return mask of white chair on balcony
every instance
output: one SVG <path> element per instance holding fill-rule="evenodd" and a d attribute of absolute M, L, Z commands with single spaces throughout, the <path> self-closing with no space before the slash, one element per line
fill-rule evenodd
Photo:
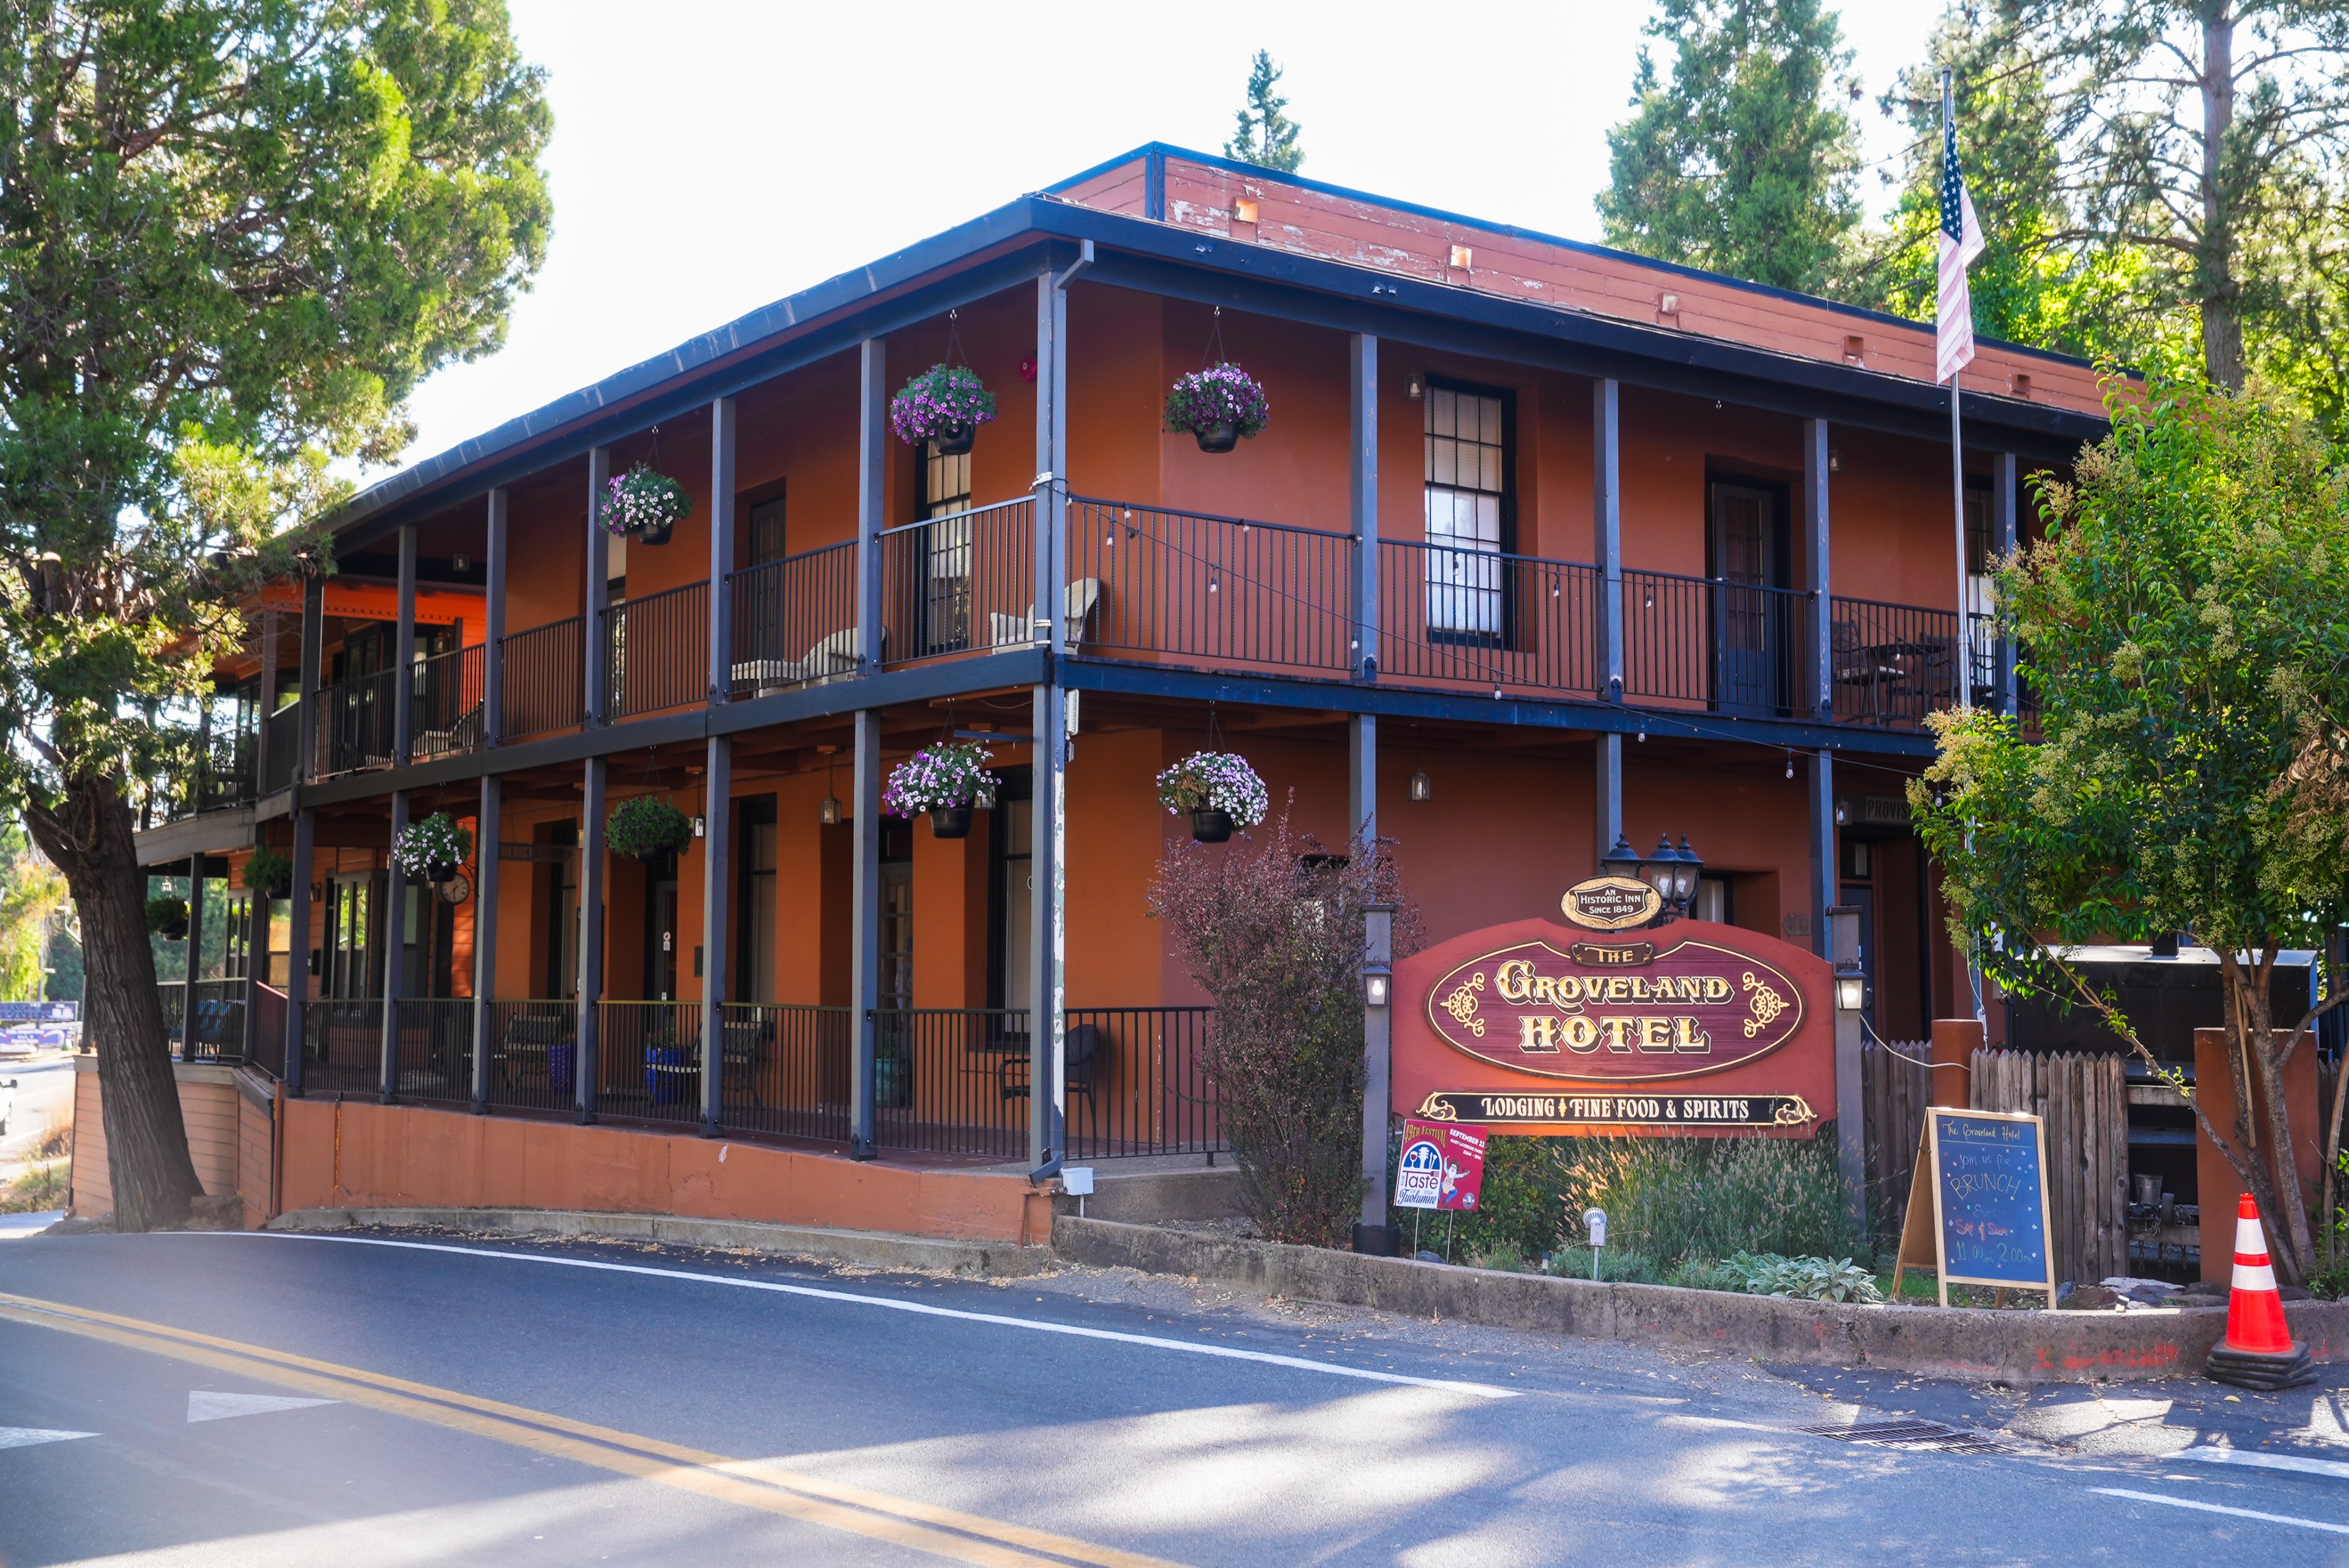
<path fill-rule="evenodd" d="M 1101 580 L 1088 577 L 1068 584 L 1064 614 L 1068 643 L 1072 646 L 1084 642 L 1101 599 Z M 1021 646 L 1036 641 L 1036 612 L 1032 602 L 1023 615 L 1016 617 L 998 613 L 989 614 L 991 647 Z"/>
<path fill-rule="evenodd" d="M 762 659 L 737 661 L 731 668 L 736 687 L 749 686 L 756 696 L 771 696 L 791 686 L 855 672 L 859 666 L 860 629 L 854 627 L 824 636 L 812 645 L 801 660 Z M 881 640 L 885 648 L 888 632 L 884 627 Z"/>

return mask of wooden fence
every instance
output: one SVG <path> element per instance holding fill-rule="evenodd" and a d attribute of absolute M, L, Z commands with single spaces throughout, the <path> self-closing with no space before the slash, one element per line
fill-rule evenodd
<path fill-rule="evenodd" d="M 1930 1045 L 1925 1042 L 1885 1042 L 1871 1038 L 1864 1046 L 1862 1057 L 1866 1169 L 1871 1217 L 1878 1236 L 1896 1240 L 1900 1234 L 1927 1106 L 1930 1099 Z"/>
<path fill-rule="evenodd" d="M 2037 1114 L 2043 1119 L 2050 1230 L 2056 1279 L 2087 1284 L 2127 1273 L 2127 1154 L 2124 1060 L 2118 1054 L 2055 1055 L 1982 1049 L 1972 1054 L 1971 1103 L 1977 1109 Z"/>

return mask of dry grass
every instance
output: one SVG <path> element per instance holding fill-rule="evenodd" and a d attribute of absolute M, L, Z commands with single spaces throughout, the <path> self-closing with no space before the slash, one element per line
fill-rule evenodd
<path fill-rule="evenodd" d="M 69 1104 L 54 1109 L 41 1135 L 27 1157 L 30 1161 L 40 1161 L 61 1160 L 70 1155 L 73 1139 L 72 1108 Z"/>
<path fill-rule="evenodd" d="M 68 1169 L 62 1161 L 30 1166 L 0 1191 L 0 1213 L 40 1212 L 65 1208 L 68 1200 Z"/>

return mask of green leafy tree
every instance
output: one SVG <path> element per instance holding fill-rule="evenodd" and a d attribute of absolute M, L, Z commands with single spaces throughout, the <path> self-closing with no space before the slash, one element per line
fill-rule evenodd
<path fill-rule="evenodd" d="M 2237 1116 L 2222 1129 L 2193 1097 L 2196 1119 L 2262 1205 L 2282 1276 L 2298 1282 L 2312 1267 L 2309 1214 L 2298 1190 L 2282 1083 L 2323 1006 L 2300 1018 L 2271 1017 L 2269 983 L 2282 948 L 2318 947 L 2349 911 L 2349 484 L 2337 452 L 2307 423 L 2258 397 L 2211 391 L 2192 376 L 2110 392 L 2111 435 L 2082 455 L 2072 483 L 2037 480 L 2046 537 L 2000 568 L 1998 604 L 2042 705 L 2043 742 L 2027 742 L 2011 718 L 1979 711 L 1939 717 L 1940 757 L 1909 793 L 1925 844 L 1942 864 L 1956 931 L 1973 958 L 2013 991 L 2099 1013 L 2131 1050 L 2166 1077 L 2129 1018 L 2068 961 L 2066 944 L 2187 931 L 2219 953 Z M 2245 1086 L 2255 1082 L 2266 1109 L 2255 1127 Z"/>
<path fill-rule="evenodd" d="M 1284 113 L 1289 100 L 1275 92 L 1283 73 L 1266 50 L 1258 49 L 1253 57 L 1244 106 L 1236 112 L 1237 131 L 1224 148 L 1226 157 L 1283 172 L 1294 172 L 1305 159 L 1299 143 L 1300 128 Z"/>
<path fill-rule="evenodd" d="M 0 825 L 0 1000 L 36 1001 L 44 999 L 43 987 L 53 933 L 71 905 L 64 880 L 15 824 Z"/>
<path fill-rule="evenodd" d="M 117 1225 L 134 1229 L 179 1222 L 198 1192 L 172 1080 L 132 841 L 132 780 L 189 776 L 196 710 L 215 655 L 244 635 L 238 602 L 269 576 L 325 567 L 307 525 L 342 492 L 329 461 L 388 459 L 409 439 L 403 398 L 435 366 L 494 347 L 514 295 L 543 259 L 550 210 L 538 161 L 550 129 L 540 74 L 519 59 L 501 0 L 18 0 L 0 21 L 0 790 L 71 889 L 88 968 L 87 1037 L 98 1048 Z"/>
<path fill-rule="evenodd" d="M 1837 100 L 1857 96 L 1837 15 L 1816 0 L 1664 0 L 1645 31 L 1674 50 L 1669 86 L 1661 80 L 1655 55 L 1643 45 L 1635 75 L 1631 117 L 1609 131 L 1610 184 L 1596 200 L 1609 243 L 1637 253 L 1791 289 L 1816 292 L 1826 285 L 1845 237 L 1857 221 L 1855 128 Z"/>

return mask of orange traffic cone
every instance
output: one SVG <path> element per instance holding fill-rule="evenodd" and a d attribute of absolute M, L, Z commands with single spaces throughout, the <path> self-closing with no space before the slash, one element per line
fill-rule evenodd
<path fill-rule="evenodd" d="M 2209 1356 L 2205 1374 L 2215 1380 L 2261 1390 L 2272 1390 L 2314 1380 L 2310 1350 L 2292 1340 L 2254 1199 L 2248 1191 L 2240 1196 L 2227 1334 Z"/>

